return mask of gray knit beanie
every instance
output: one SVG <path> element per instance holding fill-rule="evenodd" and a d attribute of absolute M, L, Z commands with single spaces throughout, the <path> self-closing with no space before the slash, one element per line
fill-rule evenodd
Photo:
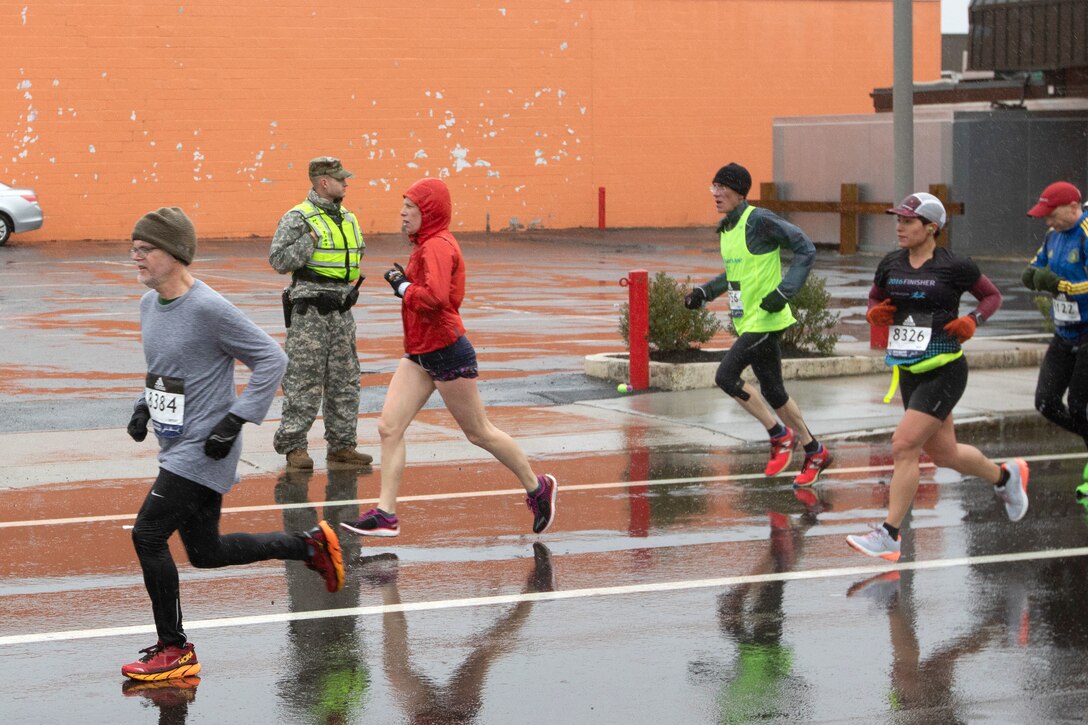
<path fill-rule="evenodd" d="M 176 207 L 162 207 L 155 211 L 147 213 L 135 224 L 132 234 L 132 239 L 146 242 L 170 254 L 181 262 L 187 265 L 191 263 L 196 253 L 196 235 L 194 225 L 181 209 Z"/>

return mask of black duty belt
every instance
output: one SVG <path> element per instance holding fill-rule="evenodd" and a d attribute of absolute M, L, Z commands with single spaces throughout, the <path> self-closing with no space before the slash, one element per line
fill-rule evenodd
<path fill-rule="evenodd" d="M 306 267 L 301 268 L 292 272 L 292 278 L 296 281 L 305 281 L 317 283 L 351 284 L 351 280 L 330 277 L 320 274 Z"/>

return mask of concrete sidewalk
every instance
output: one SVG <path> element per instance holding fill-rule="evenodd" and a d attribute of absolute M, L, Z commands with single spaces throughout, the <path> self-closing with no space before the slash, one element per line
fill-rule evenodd
<path fill-rule="evenodd" d="M 872 349 L 867 342 L 840 342 L 836 347 L 836 354 L 830 357 L 788 358 L 782 360 L 782 372 L 784 380 L 826 379 L 888 372 L 883 350 Z M 965 346 L 965 354 L 972 370 L 1029 367 L 1039 368 L 1046 351 L 1049 337 L 1041 335 L 1007 335 L 975 338 Z M 649 385 L 652 389 L 675 391 L 717 387 L 714 381 L 719 362 L 673 364 L 650 361 Z M 630 381 L 628 358 L 614 353 L 599 353 L 585 356 L 585 372 L 587 376 L 618 383 Z M 756 378 L 749 367 L 743 377 L 750 382 Z"/>
<path fill-rule="evenodd" d="M 588 456 L 631 450 L 635 443 L 738 451 L 767 445 L 759 425 L 712 385 L 712 377 L 700 390 L 619 395 L 613 383 L 583 375 L 585 355 L 624 349 L 616 324 L 627 293 L 618 283 L 631 269 L 665 270 L 678 279 L 706 279 L 720 271 L 720 255 L 707 230 L 638 230 L 604 235 L 530 234 L 465 237 L 462 242 L 472 270 L 471 304 L 465 309 L 467 327 L 481 357 L 481 395 L 495 424 L 518 439 L 533 459 Z M 5 293 L 3 326 L 16 344 L 0 346 L 0 488 L 153 477 L 157 470 L 155 441 L 134 444 L 123 428 L 146 370 L 138 333 L 138 286 L 121 244 L 101 242 L 70 246 L 4 247 L 0 281 Z M 820 253 L 816 268 L 832 297 L 843 359 L 791 361 L 799 377 L 788 384 L 814 433 L 822 438 L 859 436 L 893 427 L 901 414 L 900 404 L 881 402 L 891 378 L 877 351 L 869 350 L 866 303 L 876 259 Z M 1039 361 L 1046 345 L 1040 313 L 1018 279 L 1024 263 L 988 261 L 983 268 L 1005 294 L 1003 308 L 965 347 L 973 376 L 955 417 L 962 421 L 1033 413 L 1033 394 Z M 203 244 L 196 271 L 277 339 L 284 338 L 278 294 L 284 281 L 267 266 L 268 239 Z M 363 387 L 358 430 L 359 447 L 378 458 L 377 421 L 390 375 L 403 351 L 399 303 L 379 281 L 364 287 L 358 318 Z M 408 462 L 483 461 L 489 456 L 466 441 L 438 400 L 432 402 L 408 432 Z M 277 400 L 263 426 L 245 426 L 242 476 L 282 471 L 286 461 L 271 448 L 282 402 Z M 368 239 L 368 272 L 406 255 L 402 238 Z M 318 468 L 326 465 L 321 420 L 308 438 Z M 511 284 L 514 278 L 532 280 L 532 284 Z"/>
<path fill-rule="evenodd" d="M 490 409 L 495 423 L 519 440 L 531 459 L 569 458 L 627 449 L 631 432 L 637 429 L 641 445 L 653 446 L 690 446 L 721 449 L 723 453 L 766 446 L 766 434 L 762 427 L 720 391 L 703 389 L 671 392 L 648 392 L 553 406 L 507 406 Z M 136 445 L 122 428 L 89 430 L 0 434 L 0 488 L 22 488 L 76 481 L 151 478 L 157 474 L 154 441 Z M 903 413 L 898 394 L 888 405 L 882 401 L 892 377 L 884 373 L 843 377 L 792 381 L 788 386 L 791 396 L 798 401 L 811 431 L 823 440 L 859 438 L 891 432 Z M 958 424 L 1036 415 L 1033 404 L 1037 367 L 972 370 L 966 393 L 954 412 Z M 468 443 L 445 411 L 425 411 L 408 432 L 408 464 L 488 460 L 488 453 Z M 246 425 L 243 457 L 239 470 L 241 476 L 278 473 L 285 467 L 284 457 L 274 452 L 271 441 L 279 420 L 270 419 L 260 426 Z M 360 416 L 359 435 L 360 449 L 372 454 L 380 464 L 376 414 Z M 319 419 L 310 435 L 310 450 L 318 469 L 326 467 L 322 425 Z"/>

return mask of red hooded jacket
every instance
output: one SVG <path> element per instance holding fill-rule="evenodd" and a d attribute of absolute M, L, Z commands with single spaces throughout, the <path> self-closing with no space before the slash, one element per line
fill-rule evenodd
<path fill-rule="evenodd" d="M 414 183 L 403 195 L 419 207 L 422 218 L 421 228 L 410 239 L 414 245 L 404 274 L 411 283 L 405 291 L 402 306 L 405 351 L 410 354 L 420 354 L 434 351 L 454 343 L 466 331 L 458 311 L 465 294 L 465 265 L 458 242 L 449 230 L 452 208 L 450 193 L 444 182 L 435 178 L 425 178 Z"/>

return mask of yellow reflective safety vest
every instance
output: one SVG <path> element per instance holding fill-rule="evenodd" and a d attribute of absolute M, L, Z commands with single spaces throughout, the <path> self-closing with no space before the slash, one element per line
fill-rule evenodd
<path fill-rule="evenodd" d="M 730 314 L 735 331 L 739 334 L 754 332 L 775 332 L 783 330 L 794 324 L 796 320 L 788 303 L 778 312 L 768 312 L 758 306 L 764 297 L 774 291 L 782 281 L 780 251 L 775 249 L 767 253 L 755 255 L 750 252 L 747 245 L 746 230 L 748 220 L 755 207 L 748 205 L 731 231 L 720 232 L 720 249 L 729 286 Z"/>
<path fill-rule="evenodd" d="M 321 276 L 340 281 L 355 281 L 359 276 L 359 264 L 365 245 L 356 215 L 341 206 L 342 221 L 339 226 L 328 213 L 308 200 L 294 207 L 293 211 L 300 212 L 318 240 L 306 268 Z"/>

